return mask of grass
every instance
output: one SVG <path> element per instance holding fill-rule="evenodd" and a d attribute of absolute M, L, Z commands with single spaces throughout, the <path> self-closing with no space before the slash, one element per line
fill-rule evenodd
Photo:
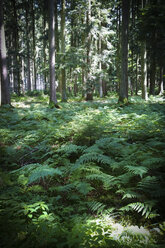
<path fill-rule="evenodd" d="M 130 103 L 126 106 L 117 103 L 117 98 L 113 96 L 105 99 L 96 99 L 92 102 L 77 102 L 72 99 L 67 103 L 60 103 L 60 109 L 50 108 L 47 97 L 41 95 L 37 97 L 13 97 L 13 107 L 5 106 L 0 108 L 0 162 L 1 166 L 0 187 L 1 192 L 0 201 L 0 211 L 1 241 L 2 247 L 30 247 L 129 247 L 133 248 L 140 247 L 163 247 L 164 223 L 164 205 L 163 201 L 165 193 L 164 186 L 165 173 L 164 168 L 165 149 L 164 99 L 159 97 L 151 97 L 148 102 L 141 101 L 140 97 L 130 97 Z"/>

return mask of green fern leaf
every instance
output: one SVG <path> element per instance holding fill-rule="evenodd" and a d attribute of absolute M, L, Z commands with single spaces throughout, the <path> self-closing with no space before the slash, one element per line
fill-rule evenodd
<path fill-rule="evenodd" d="M 126 170 L 134 174 L 134 175 L 138 175 L 142 178 L 144 174 L 146 174 L 148 172 L 148 168 L 143 166 L 138 166 L 126 165 L 125 168 Z"/>
<path fill-rule="evenodd" d="M 51 168 L 48 166 L 42 166 L 41 164 L 41 166 L 33 170 L 28 180 L 28 184 L 32 184 L 31 183 L 39 181 L 42 177 L 43 180 L 45 177 L 57 175 L 61 176 L 62 174 L 61 170 L 57 168 Z"/>

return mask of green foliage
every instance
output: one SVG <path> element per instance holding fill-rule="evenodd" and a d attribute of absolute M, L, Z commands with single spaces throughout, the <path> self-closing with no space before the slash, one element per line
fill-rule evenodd
<path fill-rule="evenodd" d="M 0 161 L 2 165 L 0 173 L 0 220 L 2 247 L 21 247 L 30 248 L 41 247 L 74 247 L 115 247 L 120 248 L 161 247 L 164 228 L 164 207 L 163 200 L 165 195 L 164 164 L 165 159 L 164 146 L 164 103 L 158 104 L 156 98 L 147 103 L 142 102 L 135 98 L 131 99 L 132 104 L 125 106 L 120 106 L 114 98 L 105 100 L 103 104 L 98 101 L 91 103 L 79 102 L 61 103 L 61 109 L 50 109 L 45 100 L 38 104 L 38 98 L 33 98 L 31 103 L 22 97 L 23 101 L 15 103 L 16 108 L 1 107 L 0 112 L 0 150 L 1 154 Z M 139 226 L 148 225 L 152 228 L 147 232 L 136 234 L 119 224 L 120 220 L 128 226 L 134 223 Z M 161 232 L 154 234 L 153 239 L 147 237 L 152 231 L 155 221 Z"/>

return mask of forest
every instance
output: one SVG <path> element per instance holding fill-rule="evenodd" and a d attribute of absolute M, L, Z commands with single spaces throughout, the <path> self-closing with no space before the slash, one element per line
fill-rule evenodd
<path fill-rule="evenodd" d="M 165 248 L 165 243 L 165 102 L 165 0 L 0 0 L 0 248 Z"/>

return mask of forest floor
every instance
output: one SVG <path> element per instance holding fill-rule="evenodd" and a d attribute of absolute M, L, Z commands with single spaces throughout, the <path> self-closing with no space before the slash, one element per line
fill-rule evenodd
<path fill-rule="evenodd" d="M 59 103 L 59 109 L 49 107 L 47 96 L 41 95 L 37 97 L 13 97 L 12 102 L 13 107 L 5 106 L 0 108 L 0 238 L 1 248 L 25 247 L 30 248 L 45 248 L 49 247 L 66 248 L 91 248 L 113 247 L 120 248 L 164 248 L 165 220 L 164 206 L 165 188 L 165 99 L 159 96 L 150 98 L 148 102 L 144 102 L 138 96 L 130 98 L 127 107 L 117 103 L 117 96 L 112 96 L 105 99 L 96 99 L 92 102 L 77 101 L 80 99 L 73 99 L 66 103 Z"/>

